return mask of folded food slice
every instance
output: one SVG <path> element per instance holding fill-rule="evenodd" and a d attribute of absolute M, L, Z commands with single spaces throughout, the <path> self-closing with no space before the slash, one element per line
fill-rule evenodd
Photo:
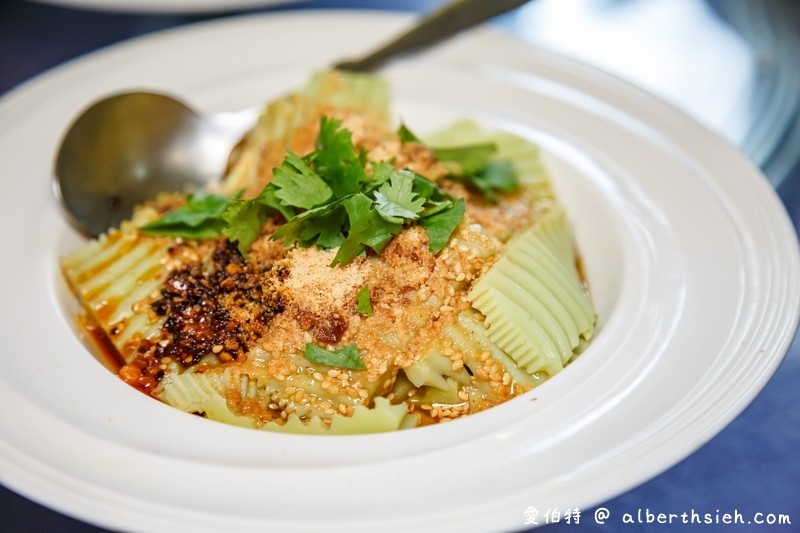
<path fill-rule="evenodd" d="M 582 338 L 587 340 L 591 338 L 596 316 L 576 266 L 569 228 L 563 209 L 555 208 L 545 214 L 530 228 L 515 238 L 508 246 L 503 255 L 475 285 L 468 296 L 474 307 L 486 316 L 489 337 L 521 367 L 531 373 L 543 372 L 551 377 L 559 372 L 572 357 Z"/>
<path fill-rule="evenodd" d="M 161 296 L 160 292 L 169 272 L 170 249 L 174 244 L 172 239 L 145 236 L 136 229 L 158 216 L 152 209 L 141 209 L 130 222 L 124 222 L 120 228 L 112 230 L 61 260 L 62 270 L 73 291 L 78 297 L 93 321 L 102 328 L 125 362 L 129 362 L 135 357 L 137 348 L 145 341 L 155 343 L 163 338 L 162 326 L 164 321 L 150 309 L 150 305 Z"/>
<path fill-rule="evenodd" d="M 289 433 L 331 435 L 364 434 L 398 430 L 405 419 L 407 410 L 405 405 L 392 405 L 386 398 L 380 397 L 376 398 L 373 407 L 357 406 L 349 416 L 339 413 L 326 417 L 315 415 L 305 415 L 301 418 L 297 413 L 293 413 L 280 423 L 271 421 L 261 425 L 251 416 L 235 414 L 225 396 L 241 388 L 252 389 L 254 384 L 244 375 L 237 376 L 229 369 L 223 372 L 203 373 L 188 372 L 180 375 L 172 375 L 164 383 L 159 397 L 162 401 L 187 412 L 202 414 L 212 420 L 246 428 L 259 428 L 267 431 Z M 251 389 L 248 394 L 254 395 Z"/>

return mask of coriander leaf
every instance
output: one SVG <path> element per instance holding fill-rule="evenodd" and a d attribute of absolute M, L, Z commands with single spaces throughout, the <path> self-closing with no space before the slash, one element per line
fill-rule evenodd
<path fill-rule="evenodd" d="M 369 214 L 374 202 L 363 193 L 358 193 L 342 201 L 348 217 L 350 228 L 350 232 L 359 232 L 368 229 L 369 223 Z"/>
<path fill-rule="evenodd" d="M 362 370 L 367 369 L 359 354 L 356 344 L 354 343 L 338 351 L 330 351 L 310 343 L 308 343 L 303 351 L 304 357 L 311 362 L 335 367 Z"/>
<path fill-rule="evenodd" d="M 232 199 L 221 217 L 227 225 L 221 231 L 231 242 L 237 242 L 237 246 L 240 253 L 245 257 L 252 244 L 259 236 L 264 223 L 271 213 L 280 212 L 287 221 L 295 217 L 293 209 L 282 204 L 275 194 L 278 190 L 272 183 L 261 191 L 257 198 L 246 200 Z"/>
<path fill-rule="evenodd" d="M 370 293 L 369 286 L 365 285 L 357 294 L 357 312 L 369 316 L 373 316 L 373 312 L 370 299 Z"/>
<path fill-rule="evenodd" d="M 278 212 L 288 221 L 295 217 L 295 211 L 291 207 L 284 205 L 276 195 L 277 188 L 271 183 L 264 188 L 255 201 Z"/>
<path fill-rule="evenodd" d="M 189 239 L 211 239 L 221 236 L 226 223 L 219 218 L 205 220 L 206 221 L 196 226 L 190 226 L 178 223 L 168 224 L 162 224 L 161 220 L 157 220 L 144 226 L 138 228 L 141 232 L 154 236 L 168 236 L 179 237 Z"/>
<path fill-rule="evenodd" d="M 300 246 L 307 247 L 313 244 L 315 239 L 325 230 L 325 224 L 326 220 L 324 216 L 341 204 L 337 201 L 308 210 L 294 217 L 275 231 L 271 237 L 272 240 L 283 239 L 284 246 L 288 246 L 298 243 Z"/>
<path fill-rule="evenodd" d="M 397 169 L 388 162 L 383 161 L 381 162 L 373 162 L 371 165 L 373 172 L 372 179 L 367 182 L 365 186 L 365 193 L 373 190 L 389 180 L 396 171 Z"/>
<path fill-rule="evenodd" d="M 454 205 L 452 201 L 448 200 L 445 200 L 440 202 L 430 201 L 426 202 L 426 208 L 420 215 L 421 218 L 426 218 L 434 215 L 449 208 Z"/>
<path fill-rule="evenodd" d="M 506 162 L 489 162 L 486 166 L 467 179 L 481 190 L 490 202 L 496 202 L 494 192 L 497 191 L 508 193 L 514 192 L 519 186 L 516 169 L 513 164 Z"/>
<path fill-rule="evenodd" d="M 473 174 L 486 166 L 489 161 L 489 157 L 497 151 L 497 146 L 493 143 L 481 144 L 448 148 L 433 148 L 436 157 L 448 167 L 453 167 L 446 163 L 454 163 L 458 168 L 448 168 L 457 176 Z"/>
<path fill-rule="evenodd" d="M 351 230 L 339 249 L 330 266 L 343 266 L 365 251 L 366 247 L 372 248 L 376 253 L 380 253 L 390 240 L 402 230 L 402 224 L 387 223 L 375 210 L 370 210 L 366 217 L 366 227 L 358 231 Z"/>
<path fill-rule="evenodd" d="M 351 232 L 345 240 L 340 246 L 334 258 L 330 264 L 329 267 L 341 266 L 343 267 L 349 263 L 353 259 L 361 254 L 365 251 L 366 247 L 360 240 L 360 236 Z"/>
<path fill-rule="evenodd" d="M 369 227 L 360 237 L 360 242 L 372 248 L 375 252 L 380 253 L 390 240 L 402 230 L 403 225 L 400 223 L 395 223 L 389 222 L 379 215 L 377 211 L 373 210 L 369 213 L 368 221 Z"/>
<path fill-rule="evenodd" d="M 319 233 L 316 241 L 316 245 L 322 248 L 327 249 L 338 247 L 344 242 L 345 238 L 342 230 L 347 223 L 347 215 L 344 208 L 340 202 L 330 208 L 327 212 L 321 214 L 315 218 L 315 223 L 322 228 Z"/>
<path fill-rule="evenodd" d="M 516 169 L 510 162 L 493 162 L 489 163 L 477 172 L 461 176 L 453 176 L 454 179 L 458 179 L 471 185 L 478 189 L 487 201 L 493 203 L 497 202 L 496 192 L 500 191 L 507 193 L 514 192 L 519 186 Z"/>
<path fill-rule="evenodd" d="M 438 202 L 446 200 L 455 201 L 456 198 L 442 190 L 437 184 L 418 174 L 405 168 L 402 172 L 407 172 L 413 174 L 413 184 L 412 189 L 414 193 L 428 200 Z M 398 170 L 390 163 L 383 161 L 384 162 L 371 163 L 373 171 L 373 178 L 367 183 L 365 192 L 370 192 L 389 180 Z"/>
<path fill-rule="evenodd" d="M 459 198 L 454 205 L 450 208 L 433 215 L 420 220 L 419 224 L 426 229 L 429 237 L 429 248 L 432 253 L 437 254 L 448 242 L 453 232 L 463 218 L 465 210 L 465 202 L 463 198 Z"/>
<path fill-rule="evenodd" d="M 273 170 L 274 178 L 272 183 L 276 189 L 274 195 L 287 205 L 308 209 L 324 203 L 333 196 L 333 191 L 321 177 L 312 171 L 305 161 L 292 151 L 287 149 L 288 154 L 280 167 Z"/>
<path fill-rule="evenodd" d="M 452 178 L 461 179 L 477 187 L 487 200 L 493 203 L 497 201 L 495 192 L 500 191 L 508 193 L 517 190 L 518 184 L 514 167 L 510 163 L 490 161 L 490 157 L 498 151 L 495 143 L 485 143 L 456 147 L 431 148 L 439 161 L 449 170 Z M 422 177 L 415 185 L 415 191 L 420 195 L 430 199 L 440 201 L 445 199 L 455 200 L 451 195 L 436 197 L 430 196 L 430 187 L 421 182 Z M 401 143 L 412 142 L 422 142 L 403 124 L 397 132 Z"/>
<path fill-rule="evenodd" d="M 358 159 L 362 167 L 366 167 L 366 166 L 368 162 L 368 153 L 366 149 L 362 146 L 363 147 L 359 147 L 358 154 Z"/>
<path fill-rule="evenodd" d="M 235 199 L 230 201 L 225 211 L 222 215 L 222 219 L 228 224 L 221 232 L 232 242 L 237 242 L 237 247 L 241 255 L 245 257 L 251 245 L 259 236 L 262 228 L 269 215 L 270 209 L 266 206 L 252 200 L 243 200 Z"/>
<path fill-rule="evenodd" d="M 422 212 L 425 201 L 425 197 L 418 197 L 413 191 L 414 173 L 400 170 L 393 173 L 388 183 L 382 184 L 379 190 L 375 192 L 376 208 L 379 214 L 388 222 L 398 224 L 402 223 L 404 219 L 414 220 L 418 218 L 417 213 Z"/>
<path fill-rule="evenodd" d="M 373 207 L 375 203 L 365 195 L 360 193 L 342 201 L 347 212 L 349 223 L 349 232 L 333 260 L 331 266 L 339 265 L 344 266 L 357 256 L 364 252 L 367 245 L 379 254 L 393 236 L 399 233 L 402 228 L 402 224 L 390 223 L 383 219 Z"/>
<path fill-rule="evenodd" d="M 419 175 L 415 173 L 414 175 L 413 190 L 420 196 L 427 199 L 431 199 L 435 195 L 438 188 L 436 184 Z"/>
<path fill-rule="evenodd" d="M 440 188 L 433 182 L 418 174 L 414 173 L 414 177 L 413 190 L 419 195 L 433 202 L 439 202 L 447 200 L 456 201 L 455 197 L 447 193 Z"/>
<path fill-rule="evenodd" d="M 219 217 L 225 209 L 228 201 L 226 197 L 216 195 L 200 193 L 195 193 L 188 196 L 184 206 L 169 213 L 159 220 L 149 224 L 146 226 L 153 226 L 158 223 L 165 225 L 181 224 L 186 226 L 195 227 L 200 225 L 207 220 Z"/>
<path fill-rule="evenodd" d="M 385 220 L 374 208 L 375 202 L 363 194 L 358 194 L 344 201 L 345 208 L 347 212 L 350 225 L 347 241 L 342 246 L 345 250 L 340 250 L 341 256 L 337 253 L 337 258 L 341 261 L 341 257 L 347 257 L 357 248 L 356 244 L 367 245 L 379 254 L 392 237 L 400 232 L 402 228 L 402 223 L 393 223 Z M 341 262 L 343 266 L 352 258 L 363 250 L 363 245 L 360 250 L 345 261 Z"/>
<path fill-rule="evenodd" d="M 369 227 L 369 215 L 373 201 L 361 192 L 346 199 L 342 202 L 347 214 L 349 225 L 349 230 L 347 238 L 341 244 L 330 266 L 345 265 L 365 250 L 365 245 L 361 241 L 362 237 L 368 233 Z"/>
<path fill-rule="evenodd" d="M 397 132 L 401 144 L 405 144 L 411 142 L 421 143 L 420 139 L 403 124 L 402 123 Z"/>
<path fill-rule="evenodd" d="M 152 235 L 164 235 L 198 239 L 219 237 L 226 223 L 220 218 L 230 200 L 223 196 L 200 193 L 195 193 L 188 196 L 184 206 L 169 213 L 163 217 L 139 228 L 142 232 Z"/>
<path fill-rule="evenodd" d="M 341 127 L 341 121 L 323 116 L 320 123 L 320 130 L 316 144 L 316 151 L 313 161 L 316 173 L 321 176 L 330 187 L 336 197 L 340 199 L 358 192 L 361 184 L 367 181 L 366 173 L 352 142 L 351 132 Z"/>

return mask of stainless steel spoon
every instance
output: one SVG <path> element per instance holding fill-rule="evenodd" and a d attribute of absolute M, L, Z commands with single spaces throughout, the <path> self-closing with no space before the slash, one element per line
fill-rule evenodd
<path fill-rule="evenodd" d="M 144 92 L 128 92 L 107 97 L 89 106 L 73 123 L 64 135 L 55 160 L 55 190 L 72 223 L 84 233 L 96 236 L 131 216 L 133 207 L 166 191 L 198 190 L 222 177 L 231 149 L 257 118 L 258 109 L 248 109 L 240 112 L 200 115 L 181 102 L 167 95 Z M 355 71 L 371 71 L 395 56 L 431 45 L 486 20 L 524 4 L 528 0 L 456 0 L 425 18 L 412 29 L 376 51 L 360 59 L 336 64 L 336 68 Z"/>

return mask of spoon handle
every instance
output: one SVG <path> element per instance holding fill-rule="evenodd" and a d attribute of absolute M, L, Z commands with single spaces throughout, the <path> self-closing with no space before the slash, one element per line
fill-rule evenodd
<path fill-rule="evenodd" d="M 464 30 L 525 4 L 528 0 L 455 0 L 430 15 L 407 32 L 378 49 L 361 58 L 336 64 L 335 68 L 343 70 L 368 72 L 374 70 L 391 58 L 410 51 L 434 44 Z"/>

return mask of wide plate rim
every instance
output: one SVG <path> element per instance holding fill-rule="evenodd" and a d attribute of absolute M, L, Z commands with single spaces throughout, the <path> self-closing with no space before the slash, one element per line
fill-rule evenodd
<path fill-rule="evenodd" d="M 785 309 L 784 322 L 795 325 L 784 330 L 772 344 L 770 363 L 752 384 L 747 393 L 726 411 L 724 416 L 717 419 L 717 424 L 706 430 L 705 435 L 700 434 L 696 437 L 708 438 L 721 429 L 752 400 L 777 367 L 789 346 L 798 318 L 798 304 Z M 11 92 L 0 99 L 0 117 L 12 107 L 15 101 L 57 82 L 61 73 L 68 74 L 75 64 L 88 66 L 95 56 L 99 60 L 116 55 L 120 50 L 125 51 L 126 47 L 135 48 L 141 41 L 154 40 L 154 35 L 128 42 L 93 54 L 45 74 Z M 748 178 L 754 194 L 761 195 L 763 200 L 773 207 L 769 210 L 778 216 L 773 222 L 784 232 L 782 239 L 785 244 L 791 242 L 790 265 L 798 265 L 797 241 L 787 217 L 774 193 L 762 178 Z M 683 114 L 677 111 L 669 120 L 683 127 L 691 126 L 700 138 L 713 140 L 714 145 L 724 150 L 734 158 L 734 165 L 745 173 L 758 174 L 757 170 L 723 141 Z M 539 50 L 539 56 L 552 59 L 556 67 L 566 69 L 579 76 L 594 72 L 599 79 L 614 79 L 608 75 L 571 60 L 564 59 Z M 692 451 L 685 446 L 668 459 L 672 463 L 656 465 L 639 474 L 639 481 L 644 481 L 687 455 Z M 666 109 L 671 109 L 668 105 L 632 86 L 617 80 L 625 88 L 628 96 L 632 95 L 650 103 L 654 102 Z M 202 32 L 205 28 L 220 23 L 204 23 L 190 27 L 164 32 L 170 35 L 179 35 L 185 32 Z M 325 11 L 299 14 L 282 14 L 277 16 L 292 18 L 299 17 L 303 18 L 326 17 Z M 71 514 L 75 509 L 61 506 L 52 496 L 41 498 L 46 503 Z M 36 492 L 25 490 L 25 483 L 17 484 L 11 479 L 3 480 L 12 486 L 38 500 Z M 120 525 L 95 517 L 88 516 L 84 510 L 79 513 L 83 518 L 96 520 L 107 525 Z M 225 21 L 232 26 L 256 19 L 248 18 Z M 395 15 L 369 13 L 368 15 L 396 19 Z M 797 282 L 795 278 L 793 291 L 797 293 Z M 603 498 L 616 494 L 607 492 Z M 365 13 L 355 9 L 353 13 Z M 336 10 L 337 17 L 343 13 Z M 509 39 L 505 36 L 496 38 Z M 276 17 L 271 15 L 270 20 Z"/>

